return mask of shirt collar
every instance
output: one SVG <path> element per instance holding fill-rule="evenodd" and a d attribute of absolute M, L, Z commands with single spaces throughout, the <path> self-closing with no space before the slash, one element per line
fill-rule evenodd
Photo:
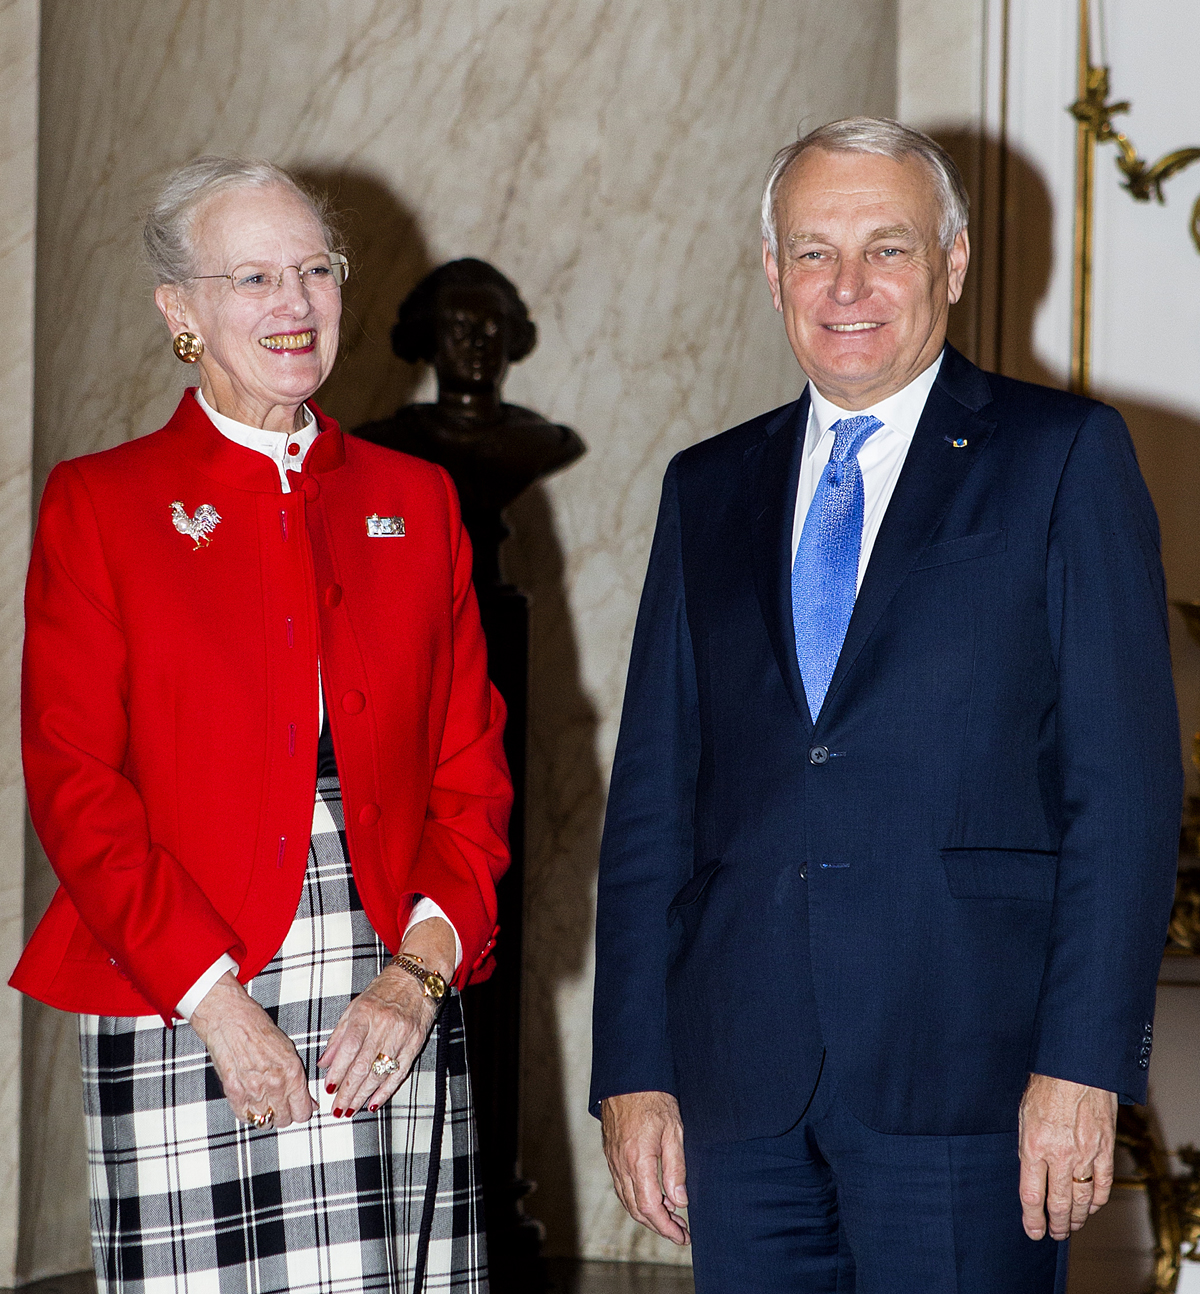
<path fill-rule="evenodd" d="M 874 405 L 862 410 L 851 412 L 840 408 L 820 394 L 811 380 L 808 385 L 812 410 L 816 420 L 818 433 L 811 446 L 806 446 L 806 452 L 811 452 L 820 440 L 839 419 L 850 416 L 872 415 L 887 427 L 901 434 L 908 440 L 912 439 L 942 362 L 943 350 L 932 364 L 902 389 Z"/>
<path fill-rule="evenodd" d="M 309 450 L 320 432 L 316 419 L 307 405 L 302 406 L 305 424 L 298 430 L 286 435 L 270 431 L 237 421 L 214 410 L 206 401 L 198 386 L 195 392 L 196 401 L 220 433 L 228 439 L 244 447 L 263 454 L 275 463 L 279 471 L 282 488 L 285 493 L 291 491 L 287 475 L 288 470 L 299 471 Z M 291 445 L 299 446 L 297 452 L 291 455 L 288 451 Z"/>

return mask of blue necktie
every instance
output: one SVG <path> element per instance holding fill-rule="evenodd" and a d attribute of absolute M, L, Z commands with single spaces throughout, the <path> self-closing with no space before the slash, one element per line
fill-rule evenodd
<path fill-rule="evenodd" d="M 864 512 L 864 486 L 857 456 L 866 439 L 884 424 L 870 414 L 843 418 L 831 426 L 836 440 L 806 516 L 792 573 L 792 604 L 797 657 L 811 716 L 815 724 L 835 670 L 855 604 Z"/>

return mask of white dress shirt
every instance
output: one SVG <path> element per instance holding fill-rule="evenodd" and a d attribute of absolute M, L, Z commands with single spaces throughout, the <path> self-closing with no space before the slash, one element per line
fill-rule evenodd
<path fill-rule="evenodd" d="M 291 487 L 287 474 L 288 470 L 298 471 L 320 431 L 315 418 L 308 406 L 303 406 L 304 424 L 299 430 L 286 435 L 239 422 L 213 410 L 197 387 L 196 400 L 221 434 L 238 444 L 263 454 L 275 463 L 280 473 L 282 493 L 291 493 Z M 203 998 L 227 970 L 238 974 L 239 964 L 228 954 L 224 954 L 203 973 L 178 1002 L 176 1012 L 187 1022 Z M 450 925 L 455 937 L 455 973 L 462 961 L 462 947 L 457 933 L 440 906 L 423 895 L 415 903 L 404 933 L 420 922 L 433 917 L 440 917 Z M 326 805 L 318 798 L 314 805 L 313 832 L 334 831 L 336 827 Z M 319 728 L 324 724 L 323 696 L 318 685 Z M 318 684 L 320 677 L 318 661 Z"/>
<path fill-rule="evenodd" d="M 865 409 L 852 412 L 841 409 L 825 398 L 809 383 L 810 407 L 794 514 L 791 554 L 793 567 L 803 527 L 822 473 L 829 461 L 835 437 L 830 427 L 844 417 L 872 415 L 884 423 L 865 440 L 858 456 L 864 487 L 864 513 L 857 588 L 860 588 L 877 535 L 933 384 L 940 368 L 942 357 L 940 353 L 936 361 L 900 391 Z"/>

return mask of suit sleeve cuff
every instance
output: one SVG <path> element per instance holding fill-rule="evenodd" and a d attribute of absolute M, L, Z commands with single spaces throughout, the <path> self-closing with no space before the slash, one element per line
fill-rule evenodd
<path fill-rule="evenodd" d="M 455 959 L 451 978 L 456 974 L 462 961 L 462 947 L 457 930 L 439 905 L 427 897 L 421 896 L 414 905 L 409 920 L 403 933 L 405 937 L 413 927 L 424 920 L 437 917 L 445 921 L 450 927 L 454 935 L 455 943 Z"/>
<path fill-rule="evenodd" d="M 238 963 L 227 953 L 223 955 L 200 976 L 180 1000 L 176 1009 L 177 1015 L 185 1021 L 189 1021 L 194 1011 L 208 992 L 226 971 L 231 971 L 236 975 L 239 971 Z"/>

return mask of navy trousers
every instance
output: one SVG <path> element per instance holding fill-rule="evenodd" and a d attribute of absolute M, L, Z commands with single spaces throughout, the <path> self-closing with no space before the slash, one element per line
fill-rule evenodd
<path fill-rule="evenodd" d="M 1066 1294 L 1068 1242 L 1032 1241 L 1023 1232 L 1018 1194 L 1017 1133 L 938 1137 L 882 1134 L 859 1123 L 840 1098 L 836 1083 L 826 1074 L 801 1122 L 781 1136 L 726 1143 L 697 1142 L 684 1135 L 696 1294 Z"/>

